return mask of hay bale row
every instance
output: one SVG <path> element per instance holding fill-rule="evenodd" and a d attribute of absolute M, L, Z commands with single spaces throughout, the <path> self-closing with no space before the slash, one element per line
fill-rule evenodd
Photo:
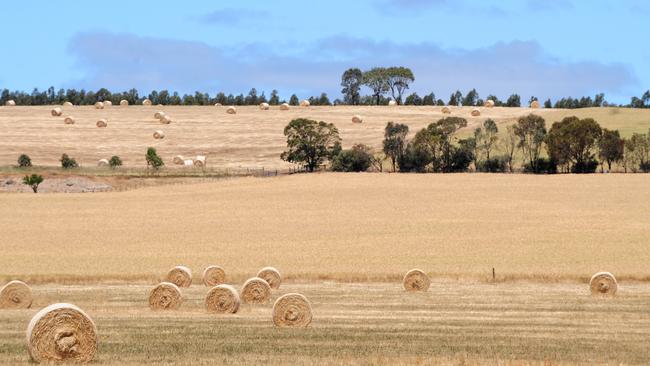
<path fill-rule="evenodd" d="M 264 304 L 270 302 L 271 292 L 271 288 L 268 282 L 260 277 L 254 277 L 247 280 L 244 284 L 241 290 L 240 296 L 244 303 L 249 304 Z"/>
<path fill-rule="evenodd" d="M 12 280 L 0 289 L 0 309 L 23 309 L 30 308 L 33 300 L 31 288 L 24 282 L 17 280 Z"/>
<path fill-rule="evenodd" d="M 222 267 L 215 265 L 211 265 L 206 267 L 203 273 L 202 278 L 204 285 L 209 287 L 213 287 L 219 285 L 224 284 L 226 280 L 226 275 L 225 271 Z"/>

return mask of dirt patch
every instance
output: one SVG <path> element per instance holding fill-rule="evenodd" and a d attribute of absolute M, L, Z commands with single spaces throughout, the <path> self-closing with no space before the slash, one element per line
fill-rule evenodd
<path fill-rule="evenodd" d="M 47 178 L 39 185 L 38 189 L 39 193 L 74 193 L 103 192 L 110 191 L 114 188 L 110 185 L 102 182 L 97 182 L 87 178 L 79 177 L 68 177 L 64 178 Z M 22 178 L 12 177 L 0 178 L 0 192 L 20 192 L 33 193 L 31 187 L 22 183 Z"/>

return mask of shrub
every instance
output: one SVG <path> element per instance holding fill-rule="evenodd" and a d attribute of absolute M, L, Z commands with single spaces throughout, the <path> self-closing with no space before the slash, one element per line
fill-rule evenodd
<path fill-rule="evenodd" d="M 335 156 L 332 162 L 332 170 L 340 172 L 360 172 L 368 170 L 372 164 L 373 156 L 369 147 L 362 144 L 357 144 L 352 147 L 352 149 L 346 150 L 342 150 L 339 154 Z"/>
<path fill-rule="evenodd" d="M 498 156 L 500 157 L 491 158 L 481 162 L 477 163 L 477 171 L 482 172 L 499 173 L 506 172 L 508 168 L 508 157 L 504 156 Z"/>
<path fill-rule="evenodd" d="M 17 162 L 20 168 L 21 167 L 31 167 L 32 165 L 31 159 L 28 155 L 24 154 L 21 154 L 18 159 Z"/>
<path fill-rule="evenodd" d="M 452 146 L 451 149 L 452 150 L 450 163 L 448 168 L 443 171 L 447 172 L 466 172 L 474 159 L 472 151 L 463 147 L 457 148 Z"/>
<path fill-rule="evenodd" d="M 62 154 L 62 156 L 60 160 L 62 168 L 66 169 L 79 167 L 78 166 L 78 164 L 75 159 L 71 158 L 66 154 Z"/>
<path fill-rule="evenodd" d="M 596 170 L 598 166 L 598 162 L 596 160 L 592 159 L 585 162 L 579 162 L 572 166 L 571 168 L 571 172 L 574 173 L 595 173 Z"/>
<path fill-rule="evenodd" d="M 111 168 L 115 168 L 123 165 L 122 161 L 119 156 L 112 156 L 109 161 L 109 165 Z"/>
<path fill-rule="evenodd" d="M 532 167 L 530 163 L 525 164 L 523 168 L 524 173 L 545 174 L 557 174 L 557 164 L 554 160 L 550 159 L 542 158 L 538 158 L 535 162 L 536 169 Z"/>
<path fill-rule="evenodd" d="M 650 173 L 650 161 L 646 162 L 644 162 L 640 164 L 640 169 L 645 173 Z"/>
<path fill-rule="evenodd" d="M 45 180 L 44 179 L 41 175 L 33 174 L 31 176 L 27 175 L 23 178 L 23 184 L 29 185 L 33 190 L 34 193 L 37 193 L 38 188 L 39 184 L 43 182 Z"/>
<path fill-rule="evenodd" d="M 165 165 L 163 161 L 162 158 L 159 157 L 155 148 L 151 147 L 150 146 L 147 150 L 146 156 L 145 157 L 147 162 L 147 166 L 150 166 L 156 170 Z"/>

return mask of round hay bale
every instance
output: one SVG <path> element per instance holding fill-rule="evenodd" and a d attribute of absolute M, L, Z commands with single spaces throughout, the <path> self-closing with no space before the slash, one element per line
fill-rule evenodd
<path fill-rule="evenodd" d="M 608 272 L 598 272 L 591 277 L 590 282 L 590 290 L 592 295 L 597 296 L 613 296 L 616 294 L 618 286 L 617 281 L 612 273 Z"/>
<path fill-rule="evenodd" d="M 197 155 L 196 158 L 193 163 L 194 163 L 194 165 L 201 168 L 205 167 L 207 162 L 206 157 L 207 156 Z"/>
<path fill-rule="evenodd" d="M 273 323 L 278 327 L 306 327 L 312 322 L 312 309 L 310 304 L 306 297 L 297 293 L 290 293 L 282 296 L 275 301 L 273 308 Z"/>
<path fill-rule="evenodd" d="M 261 111 L 262 110 L 267 110 L 271 107 L 270 106 L 269 104 L 264 102 L 265 103 L 260 103 L 259 107 Z"/>
<path fill-rule="evenodd" d="M 280 273 L 276 268 L 272 267 L 264 267 L 257 273 L 257 277 L 264 279 L 269 285 L 273 289 L 279 289 L 281 282 L 281 277 Z"/>
<path fill-rule="evenodd" d="M 396 106 L 397 104 L 398 103 L 394 100 L 390 100 L 388 103 L 388 106 Z"/>
<path fill-rule="evenodd" d="M 119 106 L 128 106 L 129 104 L 129 102 L 127 100 L 123 99 L 122 99 L 119 104 L 121 105 Z"/>
<path fill-rule="evenodd" d="M 0 289 L 0 309 L 23 309 L 30 308 L 33 300 L 31 288 L 24 282 L 17 280 L 12 280 Z"/>
<path fill-rule="evenodd" d="M 151 100 L 147 99 L 144 99 L 142 103 L 142 105 L 147 106 L 151 106 L 152 104 Z"/>
<path fill-rule="evenodd" d="M 161 130 L 156 130 L 153 135 L 154 139 L 163 139 L 165 136 L 164 132 Z"/>
<path fill-rule="evenodd" d="M 177 155 L 173 157 L 173 163 L 176 165 L 183 165 L 184 157 L 180 155 Z"/>
<path fill-rule="evenodd" d="M 173 122 L 173 121 L 170 116 L 166 115 L 165 115 L 160 119 L 160 123 L 163 124 L 169 124 Z"/>
<path fill-rule="evenodd" d="M 183 161 L 183 165 L 186 166 L 194 166 L 194 162 L 193 159 L 187 159 Z"/>
<path fill-rule="evenodd" d="M 90 317 L 82 310 L 75 305 L 63 303 L 57 303 L 46 307 L 38 312 L 31 320 L 27 329 L 27 347 L 32 360 L 37 363 L 56 361 L 87 362 L 93 360 L 97 350 L 98 339 L 96 326 Z"/>
<path fill-rule="evenodd" d="M 105 101 L 103 102 L 105 107 L 110 107 L 112 106 L 112 102 L 110 101 Z"/>
<path fill-rule="evenodd" d="M 63 103 L 63 106 L 66 107 L 71 107 L 74 105 L 71 102 L 67 101 Z"/>
<path fill-rule="evenodd" d="M 5 105 L 8 106 L 16 106 L 16 102 L 13 100 L 9 100 L 5 102 Z"/>
<path fill-rule="evenodd" d="M 406 291 L 412 292 L 421 291 L 427 291 L 430 285 L 430 280 L 426 273 L 421 270 L 417 269 L 413 269 L 407 272 L 403 280 L 403 285 Z"/>
<path fill-rule="evenodd" d="M 213 106 L 219 107 L 224 106 L 220 103 L 215 103 L 215 105 Z"/>
<path fill-rule="evenodd" d="M 358 115 L 354 115 L 352 118 L 352 122 L 355 123 L 361 123 L 363 122 L 362 118 Z"/>
<path fill-rule="evenodd" d="M 535 100 L 536 101 L 531 102 L 530 107 L 531 108 L 535 109 L 540 108 L 540 104 L 539 101 Z"/>
<path fill-rule="evenodd" d="M 100 167 L 104 167 L 109 165 L 109 163 L 108 159 L 101 159 L 99 160 L 97 165 Z"/>
<path fill-rule="evenodd" d="M 99 128 L 103 128 L 107 127 L 107 120 L 105 119 L 100 119 L 96 122 L 96 126 Z"/>
<path fill-rule="evenodd" d="M 169 282 L 161 282 L 153 288 L 150 292 L 148 301 L 150 309 L 155 310 L 176 310 L 182 305 L 182 295 L 178 286 Z"/>
<path fill-rule="evenodd" d="M 477 117 L 481 115 L 481 114 L 480 110 L 475 108 L 471 112 L 471 116 Z"/>
<path fill-rule="evenodd" d="M 268 282 L 260 277 L 254 277 L 247 280 L 242 287 L 240 296 L 244 303 L 249 304 L 264 304 L 270 302 L 271 292 L 271 288 Z"/>
<path fill-rule="evenodd" d="M 493 100 L 489 99 L 484 102 L 484 106 L 488 108 L 491 108 L 495 106 L 495 102 Z"/>
<path fill-rule="evenodd" d="M 211 288 L 206 296 L 205 301 L 206 310 L 210 313 L 216 313 L 220 314 L 229 313 L 235 314 L 239 309 L 240 305 L 240 297 L 236 290 L 233 286 L 225 284 L 221 284 Z"/>
<path fill-rule="evenodd" d="M 235 107 L 233 106 L 229 106 L 226 111 L 226 113 L 231 114 L 236 114 L 236 112 L 237 112 Z"/>
<path fill-rule="evenodd" d="M 288 103 L 282 103 L 280 106 L 280 110 L 284 110 L 283 111 L 291 109 L 290 108 L 290 107 Z"/>
<path fill-rule="evenodd" d="M 449 107 L 445 106 L 441 109 L 441 111 L 442 113 L 447 114 L 451 114 L 451 109 Z"/>
<path fill-rule="evenodd" d="M 67 124 L 74 124 L 75 122 L 74 117 L 70 116 L 68 116 L 64 118 L 64 123 Z"/>
<path fill-rule="evenodd" d="M 96 102 L 94 106 L 95 106 L 96 109 L 104 109 L 104 103 L 102 102 Z"/>
<path fill-rule="evenodd" d="M 210 287 L 216 286 L 225 283 L 226 277 L 225 271 L 222 267 L 215 265 L 211 265 L 206 267 L 203 273 L 202 277 L 204 285 Z"/>
<path fill-rule="evenodd" d="M 190 287 L 192 280 L 192 274 L 191 270 L 187 267 L 183 266 L 176 266 L 169 271 L 166 276 L 166 281 L 174 284 L 181 288 L 186 287 Z"/>
<path fill-rule="evenodd" d="M 308 107 L 310 106 L 310 102 L 307 100 L 303 100 L 300 102 L 300 106 L 303 107 Z"/>
<path fill-rule="evenodd" d="M 51 114 L 53 117 L 57 117 L 62 115 L 62 109 L 60 107 L 56 107 L 51 110 Z"/>
<path fill-rule="evenodd" d="M 158 111 L 154 113 L 154 118 L 158 120 L 161 120 L 165 115 L 166 114 L 162 111 Z"/>

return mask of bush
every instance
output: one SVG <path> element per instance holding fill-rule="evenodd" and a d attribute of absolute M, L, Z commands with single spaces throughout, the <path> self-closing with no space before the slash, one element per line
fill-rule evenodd
<path fill-rule="evenodd" d="M 431 163 L 432 157 L 429 151 L 421 145 L 412 143 L 408 143 L 405 153 L 398 157 L 398 166 L 400 172 L 415 172 L 422 173 L 426 171 L 426 166 Z"/>
<path fill-rule="evenodd" d="M 60 160 L 62 168 L 66 169 L 79 167 L 78 166 L 78 164 L 75 159 L 71 158 L 66 154 L 63 154 Z"/>
<path fill-rule="evenodd" d="M 372 164 L 373 156 L 370 152 L 370 148 L 362 144 L 352 146 L 354 148 L 347 150 L 343 150 L 337 155 L 336 155 L 332 161 L 332 165 L 331 170 L 339 172 L 358 172 L 367 171 Z"/>
<path fill-rule="evenodd" d="M 33 174 L 31 176 L 27 175 L 23 178 L 23 184 L 29 185 L 33 190 L 34 193 L 37 193 L 38 188 L 39 184 L 43 182 L 45 180 L 44 179 L 41 175 Z"/>
<path fill-rule="evenodd" d="M 21 154 L 18 159 L 17 162 L 20 168 L 21 167 L 31 167 L 32 165 L 31 159 L 28 155 L 24 154 Z"/>
<path fill-rule="evenodd" d="M 551 159 L 543 158 L 538 158 L 536 161 L 536 167 L 532 167 L 530 163 L 525 164 L 523 168 L 524 173 L 545 174 L 557 174 L 557 163 Z"/>
<path fill-rule="evenodd" d="M 643 163 L 640 164 L 640 169 L 645 173 L 650 173 L 650 161 Z"/>
<path fill-rule="evenodd" d="M 507 171 L 508 167 L 508 157 L 502 156 L 493 158 L 477 163 L 477 171 L 479 172 L 502 173 Z"/>
<path fill-rule="evenodd" d="M 462 147 L 460 148 L 456 148 L 452 146 L 452 150 L 450 164 L 448 168 L 443 171 L 448 172 L 466 172 L 474 159 L 472 151 Z"/>
<path fill-rule="evenodd" d="M 163 161 L 162 158 L 159 157 L 155 148 L 151 147 L 150 146 L 147 150 L 146 156 L 145 157 L 147 162 L 147 166 L 150 166 L 156 170 L 165 165 Z"/>
<path fill-rule="evenodd" d="M 121 166 L 123 164 L 119 156 L 112 156 L 109 161 L 109 165 L 111 168 L 115 168 Z"/>
<path fill-rule="evenodd" d="M 571 172 L 574 173 L 595 173 L 596 170 L 598 166 L 598 162 L 597 161 L 592 159 L 591 161 L 577 163 L 571 167 Z"/>

